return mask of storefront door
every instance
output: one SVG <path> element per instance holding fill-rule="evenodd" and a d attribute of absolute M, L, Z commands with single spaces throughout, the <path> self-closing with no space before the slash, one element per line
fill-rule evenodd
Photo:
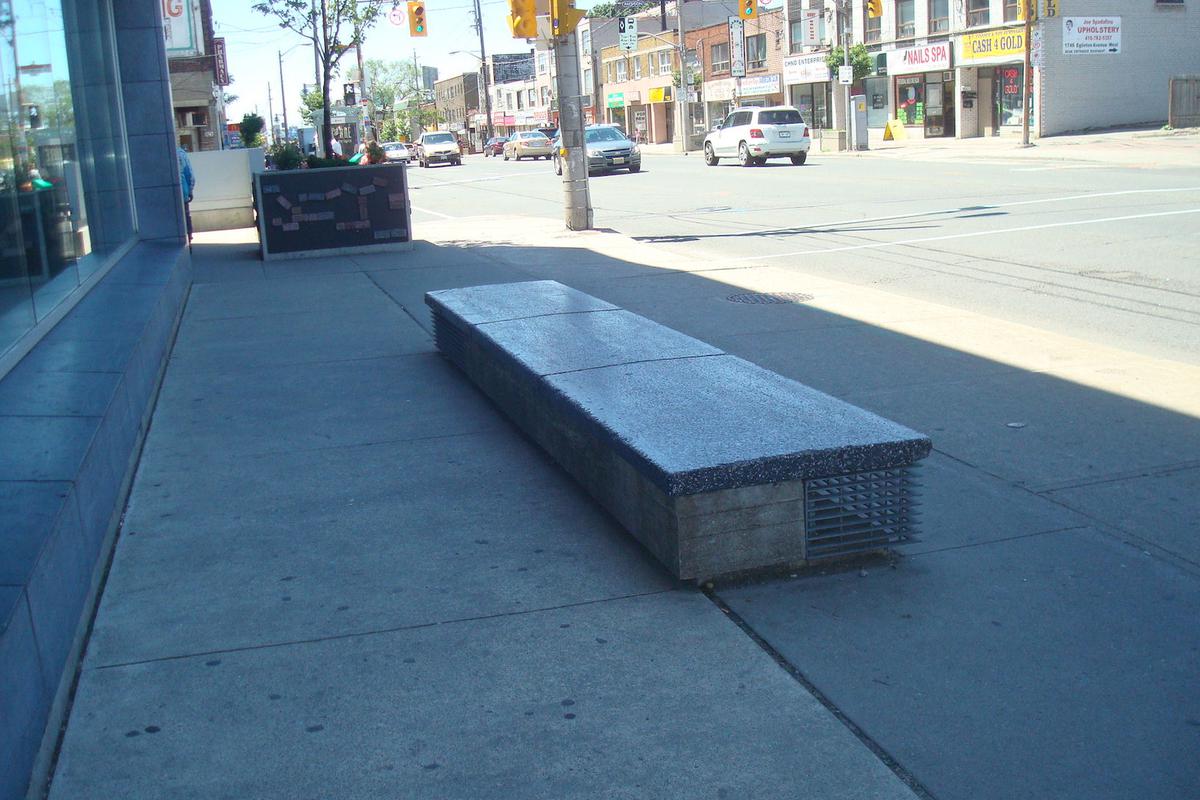
<path fill-rule="evenodd" d="M 941 73 L 933 73 L 928 76 L 925 88 L 926 98 L 925 137 L 952 137 L 955 132 L 954 81 L 941 82 Z"/>
<path fill-rule="evenodd" d="M 1023 97 L 1023 64 L 1007 64 L 995 67 L 995 78 L 993 82 L 993 105 L 995 112 L 993 124 L 997 126 L 1018 127 L 1022 125 Z"/>

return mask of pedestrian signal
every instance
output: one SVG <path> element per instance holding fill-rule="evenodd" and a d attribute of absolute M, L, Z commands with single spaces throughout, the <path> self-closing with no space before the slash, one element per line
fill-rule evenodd
<path fill-rule="evenodd" d="M 424 0 L 410 0 L 407 4 L 407 12 L 410 32 L 410 36 L 417 37 L 423 37 L 427 36 L 427 30 L 426 7 Z"/>
<path fill-rule="evenodd" d="M 883 0 L 867 0 L 867 14 L 868 18 L 878 18 L 882 17 L 882 10 Z"/>
<path fill-rule="evenodd" d="M 740 0 L 740 6 L 739 6 L 741 18 L 746 19 L 756 18 L 758 9 L 758 0 Z"/>
<path fill-rule="evenodd" d="M 509 8 L 509 25 L 514 38 L 531 39 L 537 38 L 537 0 L 508 0 Z"/>

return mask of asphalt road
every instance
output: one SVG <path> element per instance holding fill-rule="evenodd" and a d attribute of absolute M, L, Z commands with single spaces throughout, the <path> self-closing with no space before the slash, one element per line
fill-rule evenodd
<path fill-rule="evenodd" d="M 594 176 L 590 183 L 596 224 L 712 263 L 712 269 L 768 265 L 878 288 L 1158 357 L 1200 364 L 1200 168 L 1160 170 L 1082 162 L 990 160 L 975 162 L 814 155 L 803 168 L 781 161 L 748 170 L 730 162 L 709 169 L 695 153 L 688 156 L 646 155 L 641 173 Z M 511 214 L 562 218 L 562 185 L 547 161 L 511 162 L 471 155 L 462 166 L 411 170 L 415 226 L 426 220 Z"/>

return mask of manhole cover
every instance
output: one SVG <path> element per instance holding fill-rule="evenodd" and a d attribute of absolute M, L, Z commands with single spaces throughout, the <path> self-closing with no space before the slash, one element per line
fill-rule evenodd
<path fill-rule="evenodd" d="M 804 303 L 812 300 L 813 296 L 800 293 L 785 292 L 783 293 L 748 293 L 731 295 L 725 299 L 731 302 L 746 304 L 795 304 Z"/>

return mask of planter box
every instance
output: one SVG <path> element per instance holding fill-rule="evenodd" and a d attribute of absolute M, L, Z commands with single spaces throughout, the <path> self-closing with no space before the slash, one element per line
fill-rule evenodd
<path fill-rule="evenodd" d="M 411 249 L 411 210 L 405 164 L 390 164 L 264 172 L 253 175 L 261 252 L 264 260 L 327 256 L 341 254 L 404 250 Z"/>

